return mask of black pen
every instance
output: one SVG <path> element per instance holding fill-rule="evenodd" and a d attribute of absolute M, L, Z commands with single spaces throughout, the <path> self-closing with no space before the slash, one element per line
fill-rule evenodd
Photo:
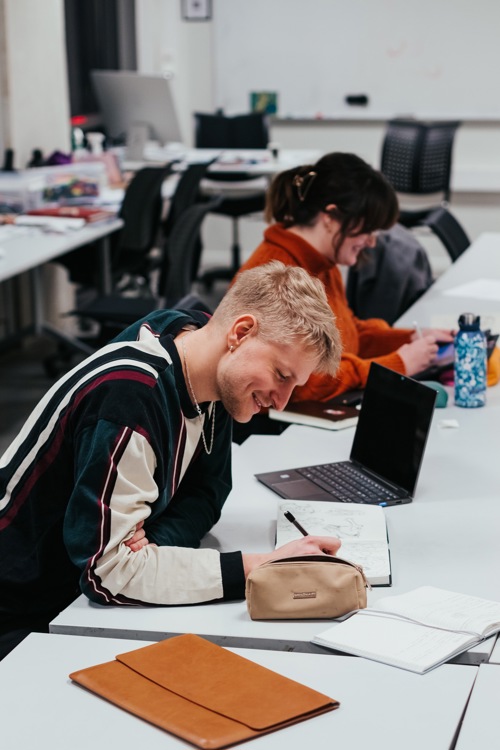
<path fill-rule="evenodd" d="M 285 511 L 284 514 L 285 518 L 291 523 L 300 531 L 303 536 L 308 536 L 308 533 L 295 518 L 291 512 L 289 511 Z"/>

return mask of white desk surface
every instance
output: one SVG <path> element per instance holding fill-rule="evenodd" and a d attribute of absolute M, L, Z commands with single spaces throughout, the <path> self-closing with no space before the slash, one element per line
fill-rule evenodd
<path fill-rule="evenodd" d="M 480 666 L 478 672 L 470 699 L 459 734 L 455 750 L 476 750 L 480 748 L 489 749 L 498 748 L 500 744 L 500 716 L 499 707 L 500 685 L 500 666 L 496 665 L 485 664 Z"/>
<path fill-rule="evenodd" d="M 337 710 L 254 740 L 238 747 L 268 750 L 285 747 L 292 750 L 333 744 L 345 750 L 364 750 L 369 747 L 391 750 L 447 750 L 451 744 L 477 673 L 477 667 L 446 666 L 423 676 L 352 657 L 336 657 L 326 660 L 317 655 L 237 649 L 237 653 L 335 698 L 342 703 Z M 71 671 L 114 659 L 115 655 L 145 645 L 130 641 L 37 634 L 32 634 L 0 663 L 0 699 L 2 706 L 1 743 L 6 750 L 37 748 L 41 750 L 70 747 L 74 750 L 109 750 L 113 747 L 146 747 L 150 750 L 189 747 L 190 745 L 131 715 L 71 682 L 67 676 Z"/>
<path fill-rule="evenodd" d="M 116 150 L 124 170 L 136 170 L 149 164 L 162 163 L 175 159 L 190 163 L 222 157 L 221 164 L 215 163 L 209 171 L 244 171 L 250 174 L 261 175 L 270 175 L 296 165 L 314 163 L 323 155 L 324 151 L 311 149 L 279 149 L 278 158 L 273 158 L 268 149 L 200 149 L 183 147 L 180 143 L 170 147 L 147 146 L 144 153 L 144 159 L 139 161 L 127 160 L 124 148 Z M 453 165 L 451 179 L 452 193 L 493 193 L 500 192 L 500 171 L 495 167 L 488 169 Z M 295 117 L 290 120 L 280 120 L 280 125 L 291 123 L 296 125 L 299 121 Z M 309 120 L 317 124 L 325 126 L 326 120 Z M 243 163 L 231 164 L 235 157 L 241 159 Z M 338 118 L 333 121 L 339 122 Z"/>
<path fill-rule="evenodd" d="M 398 593 L 426 584 L 489 598 L 499 598 L 500 546 L 497 542 L 500 519 L 497 465 L 500 439 L 492 440 L 491 436 L 500 421 L 500 407 L 485 408 L 481 423 L 483 427 L 471 451 L 470 435 L 474 427 L 474 413 L 451 407 L 436 411 L 415 500 L 411 504 L 386 509 L 393 573 L 393 586 L 376 588 L 367 593 L 369 603 L 388 593 Z M 278 497 L 254 478 L 253 473 L 348 458 L 354 430 L 333 433 L 312 428 L 291 426 L 280 436 L 253 436 L 234 450 L 234 488 L 227 501 L 221 519 L 202 544 L 226 551 L 237 549 L 263 551 L 271 549 L 274 543 Z M 244 602 L 221 603 L 167 608 L 126 608 L 94 606 L 82 595 L 52 622 L 51 631 L 58 632 L 157 639 L 170 633 L 193 632 L 218 637 L 219 642 L 245 645 L 244 639 L 252 639 L 257 646 L 306 648 L 311 638 L 326 626 L 321 621 L 251 622 Z M 462 426 L 457 430 L 439 428 L 440 414 L 458 417 Z M 476 650 L 489 654 L 493 643 L 491 639 Z M 477 477 L 481 471 L 481 486 L 478 490 Z"/>
<path fill-rule="evenodd" d="M 484 233 L 449 267 L 411 308 L 407 310 L 397 324 L 403 326 L 412 326 L 414 319 L 422 326 L 433 324 L 443 318 L 449 319 L 457 327 L 458 317 L 462 312 L 471 311 L 481 314 L 482 318 L 489 316 L 500 317 L 500 299 L 476 299 L 466 296 L 452 296 L 443 292 L 475 279 L 493 279 L 500 280 L 500 233 Z"/>
<path fill-rule="evenodd" d="M 31 228 L 28 232 L 22 227 L 18 237 L 13 236 L 3 242 L 0 238 L 0 282 L 52 260 L 69 251 L 105 237 L 120 229 L 123 225 L 123 221 L 119 219 L 112 220 L 92 225 L 92 224 L 77 230 L 72 230 L 63 234 L 44 232 L 38 228 Z"/>
<path fill-rule="evenodd" d="M 368 595 L 369 604 L 389 593 L 397 594 L 425 584 L 493 599 L 500 599 L 500 547 L 498 540 L 500 513 L 498 478 L 498 457 L 500 453 L 500 386 L 489 389 L 486 407 L 479 409 L 461 409 L 452 405 L 436 410 L 414 501 L 406 505 L 386 509 L 393 573 L 393 588 L 374 588 Z M 354 432 L 348 429 L 336 433 L 293 425 L 280 436 L 252 436 L 243 445 L 234 447 L 233 490 L 226 503 L 221 519 L 202 544 L 222 550 L 264 551 L 273 548 L 278 497 L 254 478 L 255 473 L 348 458 Z M 244 602 L 221 603 L 167 608 L 124 608 L 93 605 L 82 595 L 51 623 L 52 632 L 157 639 L 173 633 L 197 632 L 229 645 L 251 645 L 257 647 L 309 649 L 309 640 L 325 626 L 319 621 L 251 622 Z M 500 277 L 500 235 L 487 235 L 475 244 L 473 253 L 469 250 L 425 296 L 433 310 L 440 300 L 440 291 L 448 278 L 452 286 L 474 276 Z M 417 312 L 422 325 L 430 313 L 422 297 L 408 316 L 410 321 Z M 441 427 L 441 419 L 458 419 L 458 430 Z M 489 655 L 493 644 L 493 638 L 474 650 Z M 466 307 L 458 302 L 457 312 L 479 308 L 469 300 Z M 488 269 L 485 256 L 495 255 Z M 473 255 L 478 263 L 470 263 Z"/>
<path fill-rule="evenodd" d="M 489 660 L 491 664 L 492 663 L 500 665 L 500 637 L 497 636 L 497 638 Z"/>
<path fill-rule="evenodd" d="M 254 176 L 271 175 L 301 164 L 310 164 L 316 162 L 323 154 L 322 150 L 310 149 L 280 149 L 277 158 L 273 157 L 268 149 L 207 149 L 189 148 L 172 150 L 167 148 L 150 148 L 145 151 L 145 161 L 130 161 L 125 157 L 122 163 L 122 169 L 135 169 L 156 163 L 164 163 L 173 159 L 178 159 L 185 164 L 217 160 L 208 170 L 212 173 L 221 173 L 242 172 Z"/>

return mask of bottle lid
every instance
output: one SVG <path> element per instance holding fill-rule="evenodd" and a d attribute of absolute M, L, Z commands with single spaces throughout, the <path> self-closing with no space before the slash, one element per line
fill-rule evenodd
<path fill-rule="evenodd" d="M 470 312 L 461 314 L 458 321 L 460 329 L 468 331 L 476 330 L 480 330 L 480 316 Z"/>

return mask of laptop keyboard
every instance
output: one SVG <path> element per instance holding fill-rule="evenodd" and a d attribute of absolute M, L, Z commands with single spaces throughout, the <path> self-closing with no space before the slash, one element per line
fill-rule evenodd
<path fill-rule="evenodd" d="M 330 494 L 335 500 L 343 502 L 352 502 L 376 504 L 394 500 L 406 496 L 405 492 L 390 489 L 379 483 L 369 475 L 365 474 L 350 462 L 338 462 L 338 463 L 299 468 L 298 473 L 312 481 Z"/>

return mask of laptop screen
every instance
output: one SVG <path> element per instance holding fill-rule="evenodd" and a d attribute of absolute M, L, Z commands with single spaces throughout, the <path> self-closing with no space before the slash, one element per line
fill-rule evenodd
<path fill-rule="evenodd" d="M 372 363 L 350 457 L 352 461 L 358 462 L 390 482 L 404 488 L 412 497 L 416 485 L 434 409 L 436 391 L 418 382 L 379 365 Z"/>

